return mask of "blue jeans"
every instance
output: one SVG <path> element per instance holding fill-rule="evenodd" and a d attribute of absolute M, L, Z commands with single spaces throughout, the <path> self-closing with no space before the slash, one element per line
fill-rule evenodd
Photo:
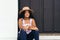
<path fill-rule="evenodd" d="M 20 30 L 22 31 L 18 34 L 18 40 L 33 40 L 34 37 L 35 40 L 39 40 L 39 31 L 35 30 L 32 30 L 31 33 L 27 34 L 26 33 L 24 30 Z"/>

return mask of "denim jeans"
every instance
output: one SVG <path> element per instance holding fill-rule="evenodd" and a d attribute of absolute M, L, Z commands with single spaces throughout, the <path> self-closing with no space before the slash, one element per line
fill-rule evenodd
<path fill-rule="evenodd" d="M 18 32 L 18 40 L 33 40 L 34 37 L 35 40 L 39 40 L 39 31 L 35 30 L 32 30 L 31 33 L 27 34 L 26 33 L 24 30 L 21 30 L 19 34 Z"/>

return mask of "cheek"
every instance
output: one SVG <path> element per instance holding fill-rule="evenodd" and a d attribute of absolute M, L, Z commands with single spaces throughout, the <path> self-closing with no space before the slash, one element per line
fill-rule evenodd
<path fill-rule="evenodd" d="M 29 14 L 25 14 L 25 17 L 29 17 L 30 15 Z"/>
<path fill-rule="evenodd" d="M 29 16 L 29 14 L 26 15 Z"/>

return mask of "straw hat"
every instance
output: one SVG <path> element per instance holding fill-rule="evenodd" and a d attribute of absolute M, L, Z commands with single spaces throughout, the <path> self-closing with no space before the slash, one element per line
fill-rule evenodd
<path fill-rule="evenodd" d="M 22 8 L 22 11 L 21 9 L 19 13 L 23 13 L 21 12 L 28 10 L 32 12 L 34 11 L 27 6 L 26 6 Z"/>

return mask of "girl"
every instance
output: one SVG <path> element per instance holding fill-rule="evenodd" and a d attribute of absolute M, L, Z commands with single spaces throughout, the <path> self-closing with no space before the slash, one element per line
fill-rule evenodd
<path fill-rule="evenodd" d="M 20 37 L 17 39 L 22 40 L 33 40 L 34 37 L 35 40 L 39 40 L 39 35 L 38 28 L 36 26 L 35 20 L 36 19 L 32 18 L 32 10 L 27 6 L 25 6 L 25 8 L 24 6 L 20 12 L 22 14 L 22 18 L 19 19 L 19 29 L 21 30 L 20 33 Z"/>

